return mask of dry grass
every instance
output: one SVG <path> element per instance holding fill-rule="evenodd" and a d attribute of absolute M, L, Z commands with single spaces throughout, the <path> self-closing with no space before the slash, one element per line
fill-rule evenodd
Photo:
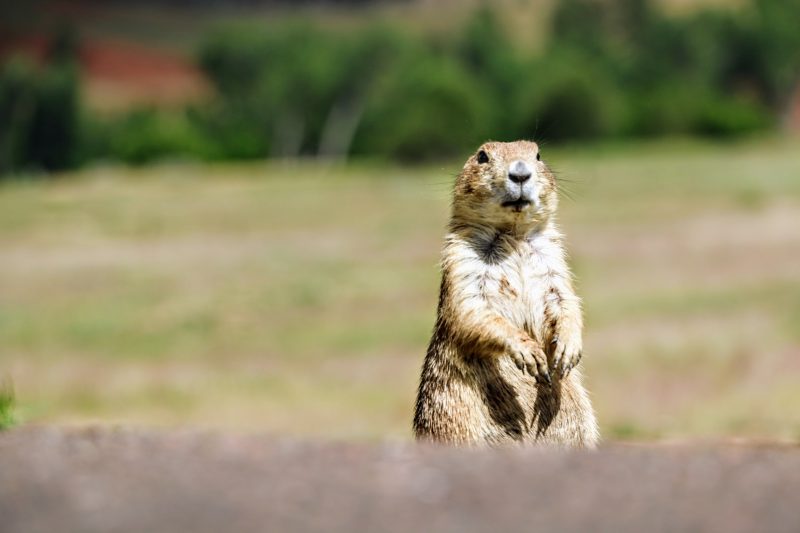
<path fill-rule="evenodd" d="M 417 170 L 375 166 L 325 167 L 309 164 L 263 164 L 228 166 L 168 165 L 141 170 L 99 168 L 49 182 L 5 184 L 0 192 L 0 366 L 15 382 L 19 415 L 26 420 L 66 423 L 90 422 L 212 426 L 355 438 L 407 437 L 418 371 L 433 321 L 438 288 L 437 255 L 446 218 L 450 182 L 458 163 Z M 800 231 L 800 154 L 790 141 L 719 147 L 690 144 L 547 152 L 574 196 L 562 202 L 562 215 L 587 312 L 586 372 L 605 435 L 611 438 L 741 436 L 796 439 L 800 434 Z"/>

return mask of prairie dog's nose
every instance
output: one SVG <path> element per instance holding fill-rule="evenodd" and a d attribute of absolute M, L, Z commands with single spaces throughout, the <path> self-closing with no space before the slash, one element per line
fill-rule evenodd
<path fill-rule="evenodd" d="M 533 173 L 527 163 L 521 160 L 516 160 L 509 166 L 509 179 L 515 183 L 521 184 L 527 181 Z"/>

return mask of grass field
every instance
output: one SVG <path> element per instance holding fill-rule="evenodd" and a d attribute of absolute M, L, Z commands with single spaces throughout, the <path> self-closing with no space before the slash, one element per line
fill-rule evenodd
<path fill-rule="evenodd" d="M 433 322 L 438 288 L 437 257 L 447 215 L 450 184 L 459 162 L 417 169 L 361 165 L 334 167 L 308 163 L 265 163 L 229 166 L 173 164 L 142 169 L 96 168 L 53 180 L 6 183 L 0 186 L 0 380 L 13 379 L 19 420 L 40 422 L 187 425 L 351 438 L 408 438 L 417 375 Z M 585 370 L 605 437 L 630 439 L 739 436 L 800 439 L 800 153 L 795 139 L 719 146 L 685 143 L 543 151 L 558 170 L 573 198 L 562 199 L 562 218 L 586 310 Z"/>

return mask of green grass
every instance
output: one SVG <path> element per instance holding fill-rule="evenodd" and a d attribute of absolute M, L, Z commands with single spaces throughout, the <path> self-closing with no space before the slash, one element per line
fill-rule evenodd
<path fill-rule="evenodd" d="M 207 166 L 184 164 L 135 169 L 99 167 L 52 180 L 2 184 L 0 194 L 0 364 L 15 382 L 19 415 L 37 422 L 192 425 L 347 438 L 407 438 L 419 369 L 434 319 L 439 280 L 437 261 L 448 210 L 450 184 L 460 161 L 413 169 L 362 163 L 343 167 L 304 163 L 263 163 Z M 558 168 L 572 197 L 562 199 L 561 217 L 586 310 L 585 373 L 605 436 L 640 439 L 730 435 L 796 439 L 797 433 L 800 278 L 797 272 L 800 250 L 800 156 L 792 139 L 721 145 L 689 142 L 548 149 L 543 155 Z"/>
<path fill-rule="evenodd" d="M 13 392 L 10 385 L 4 385 L 0 384 L 0 431 L 5 430 L 13 426 L 16 422 L 14 414 L 14 407 L 15 401 Z"/>

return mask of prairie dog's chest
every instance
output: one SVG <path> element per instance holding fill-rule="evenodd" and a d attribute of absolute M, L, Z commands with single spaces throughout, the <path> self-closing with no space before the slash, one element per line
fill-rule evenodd
<path fill-rule="evenodd" d="M 526 329 L 539 329 L 544 319 L 546 302 L 551 292 L 551 288 L 559 266 L 558 258 L 546 243 L 524 242 L 512 247 L 505 243 L 500 243 L 491 261 L 486 261 L 482 274 L 482 296 L 493 310 L 519 327 Z"/>

